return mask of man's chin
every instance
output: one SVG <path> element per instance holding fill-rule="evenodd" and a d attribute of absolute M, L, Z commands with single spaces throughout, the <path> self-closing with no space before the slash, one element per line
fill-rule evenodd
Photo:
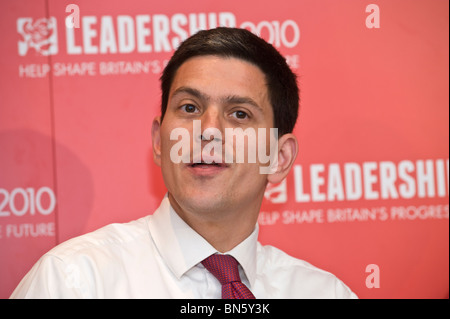
<path fill-rule="evenodd" d="M 223 194 L 218 193 L 211 190 L 193 189 L 189 192 L 184 192 L 181 194 L 172 194 L 173 199 L 174 199 L 179 207 L 184 211 L 188 210 L 197 214 L 213 214 L 221 211 L 227 207 L 227 206 L 223 199 Z"/>

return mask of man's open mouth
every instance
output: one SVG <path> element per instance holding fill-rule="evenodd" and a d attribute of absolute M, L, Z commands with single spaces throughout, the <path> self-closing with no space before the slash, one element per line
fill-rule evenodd
<path fill-rule="evenodd" d="M 210 167 L 225 167 L 226 165 L 222 163 L 217 163 L 213 162 L 209 163 L 205 162 L 201 161 L 203 162 L 195 163 L 190 164 L 191 167 L 207 168 Z"/>

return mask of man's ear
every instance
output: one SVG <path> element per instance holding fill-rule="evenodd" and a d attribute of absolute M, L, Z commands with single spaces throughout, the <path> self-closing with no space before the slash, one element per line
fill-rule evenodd
<path fill-rule="evenodd" d="M 297 139 L 295 135 L 291 133 L 287 133 L 280 137 L 278 141 L 278 163 L 275 173 L 269 174 L 267 178 L 269 183 L 275 184 L 279 183 L 286 177 L 295 161 L 298 151 L 298 144 Z"/>
<path fill-rule="evenodd" d="M 161 126 L 161 118 L 162 117 L 159 116 L 155 117 L 152 123 L 152 141 L 153 155 L 154 161 L 156 165 L 161 166 L 161 136 L 160 132 Z"/>

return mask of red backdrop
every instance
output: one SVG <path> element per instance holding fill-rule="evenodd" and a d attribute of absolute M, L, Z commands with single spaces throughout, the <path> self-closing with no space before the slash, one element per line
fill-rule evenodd
<path fill-rule="evenodd" d="M 20 0 L 0 2 L 1 65 L 0 82 L 0 297 L 7 297 L 38 258 L 58 243 L 113 222 L 126 222 L 154 212 L 165 192 L 159 168 L 152 163 L 150 130 L 152 118 L 159 113 L 160 95 L 158 77 L 180 40 L 200 29 L 223 25 L 249 28 L 271 42 L 285 55 L 293 70 L 298 74 L 301 91 L 301 113 L 295 132 L 299 140 L 300 150 L 295 166 L 284 182 L 268 189 L 260 217 L 260 242 L 272 245 L 337 275 L 362 298 L 449 298 L 449 2 L 444 0 L 377 0 L 370 2 L 356 0 L 250 1 L 92 1 Z M 72 16 L 79 25 L 65 27 L 66 16 Z M 79 17 L 76 8 L 66 8 L 71 3 L 78 5 Z"/>

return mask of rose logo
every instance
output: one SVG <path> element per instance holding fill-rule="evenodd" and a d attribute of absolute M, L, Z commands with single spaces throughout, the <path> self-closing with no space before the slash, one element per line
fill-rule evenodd
<path fill-rule="evenodd" d="M 24 40 L 19 40 L 18 45 L 18 49 L 19 55 L 25 56 L 30 48 L 34 48 L 37 53 L 44 56 L 53 55 L 58 52 L 57 39 L 57 29 L 56 18 L 51 17 L 49 18 L 42 18 L 38 19 L 33 23 L 33 18 L 19 18 L 17 21 L 17 30 Z"/>
<path fill-rule="evenodd" d="M 269 201 L 276 204 L 279 203 L 285 203 L 287 200 L 287 190 L 286 179 L 285 179 L 280 183 L 275 185 L 268 183 L 264 194 L 264 198 Z"/>

